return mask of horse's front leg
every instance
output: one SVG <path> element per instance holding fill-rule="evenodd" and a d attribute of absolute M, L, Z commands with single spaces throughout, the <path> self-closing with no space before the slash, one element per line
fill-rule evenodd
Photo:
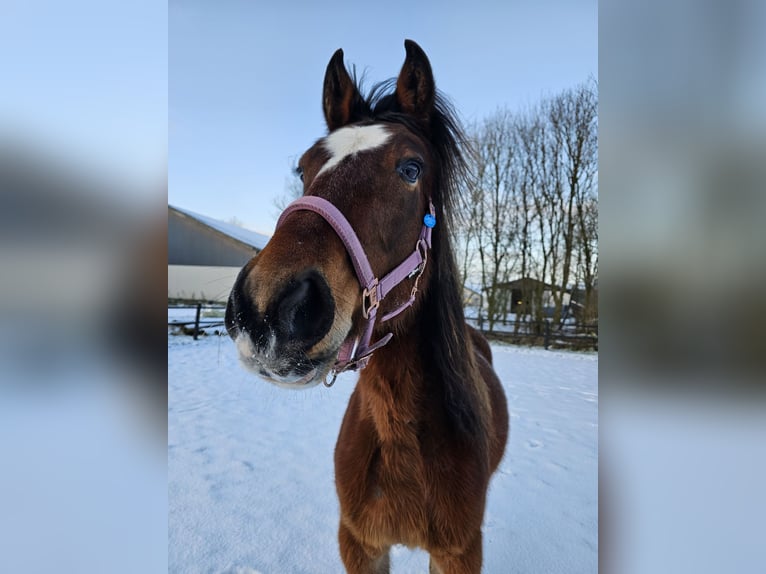
<path fill-rule="evenodd" d="M 482 532 L 479 530 L 465 550 L 459 554 L 434 551 L 430 552 L 429 574 L 480 574 L 482 565 Z"/>
<path fill-rule="evenodd" d="M 349 574 L 389 574 L 390 565 L 389 554 L 389 547 L 377 549 L 364 544 L 354 537 L 350 530 L 341 523 L 339 530 L 339 540 L 340 552 L 342 560 L 346 569 Z"/>

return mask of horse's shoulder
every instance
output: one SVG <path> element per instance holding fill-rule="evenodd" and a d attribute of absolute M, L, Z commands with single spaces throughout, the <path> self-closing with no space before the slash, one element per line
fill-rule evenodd
<path fill-rule="evenodd" d="M 493 360 L 491 348 L 487 340 L 482 333 L 470 325 L 466 324 L 466 327 L 475 352 L 478 355 L 485 359 L 488 364 L 492 366 Z"/>

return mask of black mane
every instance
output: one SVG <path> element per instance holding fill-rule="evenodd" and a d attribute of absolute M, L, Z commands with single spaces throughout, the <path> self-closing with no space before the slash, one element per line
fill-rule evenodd
<path fill-rule="evenodd" d="M 460 193 L 468 180 L 468 166 L 464 155 L 470 147 L 457 119 L 455 110 L 442 94 L 437 91 L 433 111 L 427 123 L 402 112 L 394 95 L 395 80 L 389 80 L 373 86 L 367 96 L 358 100 L 352 113 L 353 121 L 389 122 L 403 125 L 430 145 L 437 169 L 432 196 L 438 222 L 433 236 L 432 255 L 434 270 L 423 307 L 424 323 L 430 331 L 426 340 L 433 362 L 431 366 L 443 383 L 445 407 L 449 420 L 456 433 L 476 438 L 486 437 L 484 405 L 476 385 L 477 375 L 475 360 L 463 310 L 462 288 L 458 281 L 459 274 L 452 245 L 452 234 L 460 209 Z M 359 85 L 354 72 L 354 83 Z"/>

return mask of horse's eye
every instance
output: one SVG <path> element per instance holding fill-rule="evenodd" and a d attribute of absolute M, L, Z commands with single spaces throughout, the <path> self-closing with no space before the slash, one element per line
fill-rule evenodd
<path fill-rule="evenodd" d="M 299 166 L 295 168 L 295 173 L 300 179 L 302 182 L 304 179 L 304 171 L 302 167 Z"/>
<path fill-rule="evenodd" d="M 407 183 L 415 184 L 421 174 L 422 168 L 421 164 L 415 160 L 409 160 L 398 166 L 398 171 L 400 175 Z"/>

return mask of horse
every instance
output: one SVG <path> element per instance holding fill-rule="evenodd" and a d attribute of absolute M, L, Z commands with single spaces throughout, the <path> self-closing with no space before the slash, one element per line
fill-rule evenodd
<path fill-rule="evenodd" d="M 436 88 L 429 58 L 415 42 L 405 40 L 406 58 L 397 79 L 377 84 L 364 96 L 355 73 L 346 70 L 342 48 L 335 52 L 326 68 L 322 105 L 328 132 L 303 154 L 296 169 L 303 182 L 304 195 L 283 211 L 274 234 L 264 249 L 243 267 L 232 289 L 225 314 L 226 329 L 236 345 L 241 363 L 265 380 L 283 387 L 304 389 L 323 382 L 330 387 L 340 371 L 355 370 L 360 373 L 343 418 L 334 454 L 336 492 L 340 502 L 339 551 L 348 573 L 388 573 L 390 546 L 400 544 L 427 550 L 431 573 L 476 573 L 482 569 L 482 525 L 489 482 L 504 453 L 508 432 L 508 410 L 502 385 L 493 370 L 490 346 L 480 333 L 466 324 L 451 237 L 462 183 L 466 181 L 466 141 L 451 105 Z"/>

